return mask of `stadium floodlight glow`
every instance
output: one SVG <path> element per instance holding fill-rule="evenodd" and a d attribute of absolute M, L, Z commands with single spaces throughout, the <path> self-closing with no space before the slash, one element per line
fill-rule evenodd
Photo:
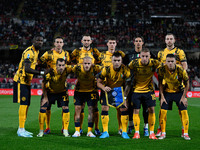
<path fill-rule="evenodd" d="M 183 16 L 179 15 L 152 15 L 151 18 L 183 18 Z"/>

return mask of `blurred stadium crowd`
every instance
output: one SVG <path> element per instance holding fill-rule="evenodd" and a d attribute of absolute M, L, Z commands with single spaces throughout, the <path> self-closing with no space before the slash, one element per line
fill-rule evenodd
<path fill-rule="evenodd" d="M 190 59 L 188 62 L 189 66 L 188 64 L 188 69 L 187 71 L 190 78 L 190 82 L 191 84 L 192 80 L 200 80 L 200 67 L 199 60 L 195 59 Z M 6 64 L 0 64 L 0 78 L 13 78 L 16 71 L 17 71 L 18 67 L 18 65 L 5 63 Z M 0 82 L 0 88 L 11 88 L 13 87 L 13 83 L 8 80 L 2 80 L 2 82 Z M 41 88 L 41 85 L 37 85 L 35 82 L 33 85 L 32 83 L 32 88 L 39 89 L 37 88 Z M 37 78 L 42 78 L 42 76 L 38 76 L 40 75 L 36 76 L 33 77 Z"/>
<path fill-rule="evenodd" d="M 200 48 L 200 5 L 199 0 L 184 1 L 180 0 L 161 0 L 163 1 L 155 0 L 142 1 L 134 0 L 105 0 L 97 1 L 79 0 L 67 1 L 63 0 L 57 1 L 48 0 L 44 1 L 40 0 L 36 2 L 32 0 L 3 0 L 0 4 L 0 47 L 2 48 L 11 45 L 29 46 L 33 37 L 36 33 L 39 33 L 45 37 L 45 46 L 48 47 L 52 46 L 52 43 L 55 36 L 60 35 L 64 37 L 65 44 L 68 48 L 72 47 L 76 47 L 80 45 L 81 36 L 85 33 L 89 33 L 93 39 L 94 46 L 99 47 L 106 47 L 106 36 L 111 35 L 116 36 L 118 41 L 118 48 L 133 48 L 133 40 L 135 36 L 140 35 L 144 36 L 145 46 L 152 48 L 157 48 L 162 49 L 164 44 L 164 38 L 166 34 L 170 32 L 176 34 L 176 46 L 187 50 L 195 48 Z M 17 69 L 17 65 L 8 63 L 0 63 L 0 78 L 6 78 L 13 77 Z M 195 78 L 195 77 L 200 78 L 200 67 L 199 60 L 192 59 L 187 61 L 189 65 L 188 72 L 191 80 Z M 0 87 L 12 87 L 12 83 L 7 84 L 2 81 Z"/>
<path fill-rule="evenodd" d="M 200 9 L 199 0 L 186 1 L 176 0 L 178 1 L 170 0 L 165 0 L 161 1 L 155 0 L 142 1 L 122 0 L 106 0 L 96 1 L 80 0 L 66 1 L 62 0 L 58 1 L 46 0 L 47 1 L 38 0 L 37 2 L 30 0 L 23 0 L 25 1 L 18 0 L 6 1 L 5 0 L 0 5 L 0 46 L 4 46 L 8 44 L 21 45 L 29 45 L 34 34 L 39 33 L 45 37 L 46 42 L 46 46 L 51 46 L 54 36 L 58 34 L 63 36 L 68 47 L 74 47 L 78 44 L 83 33 L 90 33 L 94 40 L 95 46 L 105 46 L 105 36 L 110 35 L 116 36 L 119 42 L 118 47 L 120 48 L 129 47 L 133 47 L 133 39 L 136 34 L 143 35 L 145 41 L 148 46 L 153 48 L 160 47 L 163 43 L 165 34 L 172 31 L 177 37 L 177 46 L 185 49 L 198 48 L 200 47 L 200 24 L 193 21 L 200 21 Z M 152 17 L 155 16 L 166 16 L 164 17 Z M 167 16 L 175 16 L 173 17 L 165 18 Z"/>

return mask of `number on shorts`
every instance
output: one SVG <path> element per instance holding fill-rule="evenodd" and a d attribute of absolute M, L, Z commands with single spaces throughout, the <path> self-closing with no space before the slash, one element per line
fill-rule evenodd
<path fill-rule="evenodd" d="M 91 98 L 92 100 L 96 99 L 96 94 L 91 94 Z"/>
<path fill-rule="evenodd" d="M 66 96 L 61 96 L 63 97 L 63 101 L 66 101 Z"/>
<path fill-rule="evenodd" d="M 155 94 L 151 94 L 152 100 L 156 100 Z"/>

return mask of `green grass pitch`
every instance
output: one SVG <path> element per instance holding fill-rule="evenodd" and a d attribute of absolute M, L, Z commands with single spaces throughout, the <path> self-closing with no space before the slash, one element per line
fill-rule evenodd
<path fill-rule="evenodd" d="M 133 134 L 129 136 L 132 138 L 128 140 L 122 138 L 117 134 L 118 130 L 118 127 L 116 115 L 116 110 L 111 107 L 109 113 L 110 117 L 109 126 L 109 131 L 110 137 L 105 139 L 96 138 L 92 138 L 86 137 L 87 129 L 87 106 L 85 109 L 85 115 L 83 127 L 84 134 L 78 138 L 71 138 L 73 137 L 66 138 L 62 135 L 61 130 L 62 125 L 61 116 L 61 109 L 57 108 L 57 106 L 52 105 L 51 128 L 51 134 L 47 135 L 42 138 L 35 137 L 38 133 L 39 129 L 38 117 L 40 101 L 40 96 L 32 96 L 31 101 L 31 105 L 28 112 L 28 117 L 26 123 L 26 130 L 34 133 L 34 138 L 28 138 L 18 137 L 16 133 L 18 126 L 18 112 L 19 104 L 12 104 L 12 96 L 0 96 L 0 149 L 21 149 L 19 150 L 28 149 L 28 150 L 35 149 L 44 149 L 42 150 L 51 149 L 93 149 L 97 150 L 100 149 L 142 149 L 177 149 L 181 150 L 186 149 L 200 149 L 200 116 L 200 99 L 196 98 L 192 98 L 188 99 L 188 108 L 190 120 L 189 133 L 192 141 L 187 141 L 180 137 L 181 135 L 181 122 L 178 113 L 177 107 L 174 104 L 173 111 L 168 111 L 166 133 L 167 131 L 167 138 L 163 140 L 151 140 L 143 136 L 143 120 L 141 116 L 141 123 L 140 128 L 141 138 L 137 140 L 132 139 Z M 74 110 L 73 100 L 71 96 L 69 105 L 70 113 L 70 121 L 69 130 L 70 134 L 74 134 L 74 120 L 73 122 Z M 158 126 L 158 121 L 159 101 L 157 101 L 156 112 L 156 119 L 155 132 Z M 99 124 L 101 131 L 102 129 L 101 120 Z M 100 103 L 99 106 L 100 109 Z"/>

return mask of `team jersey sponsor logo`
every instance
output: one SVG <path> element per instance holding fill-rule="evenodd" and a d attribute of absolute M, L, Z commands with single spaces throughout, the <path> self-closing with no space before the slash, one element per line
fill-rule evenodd
<path fill-rule="evenodd" d="M 22 101 L 26 101 L 26 97 L 22 97 Z"/>

